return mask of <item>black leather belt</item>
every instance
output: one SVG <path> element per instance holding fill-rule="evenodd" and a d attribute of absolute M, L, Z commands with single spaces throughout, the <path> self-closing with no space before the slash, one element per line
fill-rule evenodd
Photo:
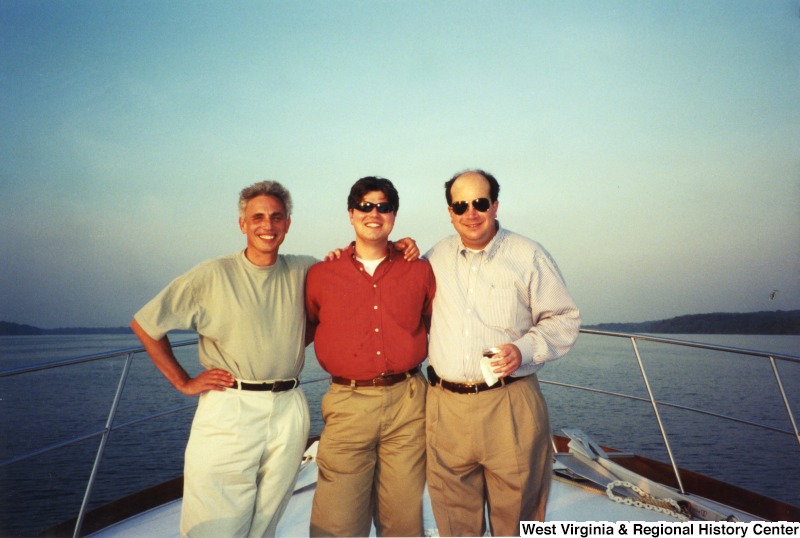
<path fill-rule="evenodd" d="M 354 387 L 382 387 L 391 386 L 407 379 L 419 372 L 419 367 L 416 367 L 406 372 L 397 374 L 382 375 L 368 380 L 353 380 L 341 377 L 331 376 L 331 382 L 336 384 Z"/>
<path fill-rule="evenodd" d="M 451 382 L 440 378 L 432 367 L 427 366 L 428 381 L 431 386 L 439 385 L 446 390 L 456 393 L 463 394 L 476 394 L 480 392 L 491 390 L 505 386 L 518 380 L 523 379 L 528 376 L 518 377 L 504 377 L 499 379 L 498 382 L 490 386 L 485 383 L 478 383 L 472 384 Z"/>
<path fill-rule="evenodd" d="M 295 378 L 296 379 L 278 381 L 270 383 L 266 382 L 262 383 L 256 383 L 240 382 L 235 380 L 232 388 L 248 391 L 257 391 L 280 392 L 291 390 L 299 386 L 299 380 Z"/>

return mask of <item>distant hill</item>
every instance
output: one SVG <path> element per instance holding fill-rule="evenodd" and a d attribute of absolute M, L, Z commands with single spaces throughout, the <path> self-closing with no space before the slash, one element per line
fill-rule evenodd
<path fill-rule="evenodd" d="M 68 328 L 44 329 L 28 325 L 13 323 L 12 322 L 0 321 L 0 336 L 50 335 L 105 334 L 133 334 L 130 327 L 92 328 L 86 328 L 82 327 Z"/>
<path fill-rule="evenodd" d="M 767 311 L 748 313 L 717 313 L 686 315 L 663 320 L 634 323 L 604 323 L 582 327 L 584 328 L 616 332 L 668 334 L 747 334 L 770 335 L 800 335 L 800 310 L 792 311 Z"/>

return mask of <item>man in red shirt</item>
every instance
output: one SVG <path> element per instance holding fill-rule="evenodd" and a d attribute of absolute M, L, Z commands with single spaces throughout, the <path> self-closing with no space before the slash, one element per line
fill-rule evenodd
<path fill-rule="evenodd" d="M 427 355 L 427 337 L 436 283 L 429 262 L 420 259 L 409 263 L 389 243 L 399 205 L 399 195 L 389 179 L 365 176 L 352 186 L 348 200 L 348 212 L 357 237 L 337 260 L 320 263 L 309 269 L 306 286 L 306 305 L 310 323 L 316 324 L 315 351 L 321 366 L 331 374 L 331 385 L 321 404 L 325 424 L 318 451 L 319 478 L 312 508 L 310 531 L 312 536 L 368 536 L 373 519 L 378 536 L 423 536 L 422 497 L 425 480 L 425 409 L 426 383 L 418 368 Z"/>

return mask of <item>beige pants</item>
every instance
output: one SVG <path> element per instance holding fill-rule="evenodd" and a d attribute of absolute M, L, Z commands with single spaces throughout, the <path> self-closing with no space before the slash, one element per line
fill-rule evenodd
<path fill-rule="evenodd" d="M 201 395 L 186 451 L 184 494 L 181 518 L 181 535 L 193 537 L 251 537 L 274 536 L 278 520 L 290 498 L 307 440 L 309 428 L 308 406 L 302 390 L 298 389 L 278 393 L 245 391 L 229 389 L 223 392 L 211 391 Z"/>
<path fill-rule="evenodd" d="M 552 451 L 548 412 L 536 376 L 532 375 L 504 387 L 475 394 L 458 394 L 446 391 L 439 386 L 428 388 L 426 422 L 428 445 L 427 478 L 434 516 L 441 536 L 482 536 L 486 530 L 484 505 L 488 506 L 490 530 L 493 536 L 518 536 L 520 521 L 543 520 L 550 486 L 552 466 Z"/>
<path fill-rule="evenodd" d="M 421 536 L 423 532 L 422 513 L 422 499 L 425 477 L 425 410 L 426 384 L 420 373 L 407 380 L 388 387 L 353 388 L 333 384 L 322 400 L 322 411 L 325 422 L 317 457 L 319 476 L 312 509 L 310 532 L 312 536 L 369 536 L 373 518 L 378 536 Z"/>

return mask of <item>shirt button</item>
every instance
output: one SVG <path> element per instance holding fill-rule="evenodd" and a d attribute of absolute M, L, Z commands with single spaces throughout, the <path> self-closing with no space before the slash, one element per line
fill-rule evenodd
<path fill-rule="evenodd" d="M 377 310 L 378 308 L 378 307 L 376 304 L 373 308 L 375 309 L 373 310 Z"/>
<path fill-rule="evenodd" d="M 379 351 L 378 350 L 377 355 L 381 355 L 381 352 Z"/>
<path fill-rule="evenodd" d="M 375 328 L 374 330 L 376 333 L 379 332 L 379 328 Z"/>

